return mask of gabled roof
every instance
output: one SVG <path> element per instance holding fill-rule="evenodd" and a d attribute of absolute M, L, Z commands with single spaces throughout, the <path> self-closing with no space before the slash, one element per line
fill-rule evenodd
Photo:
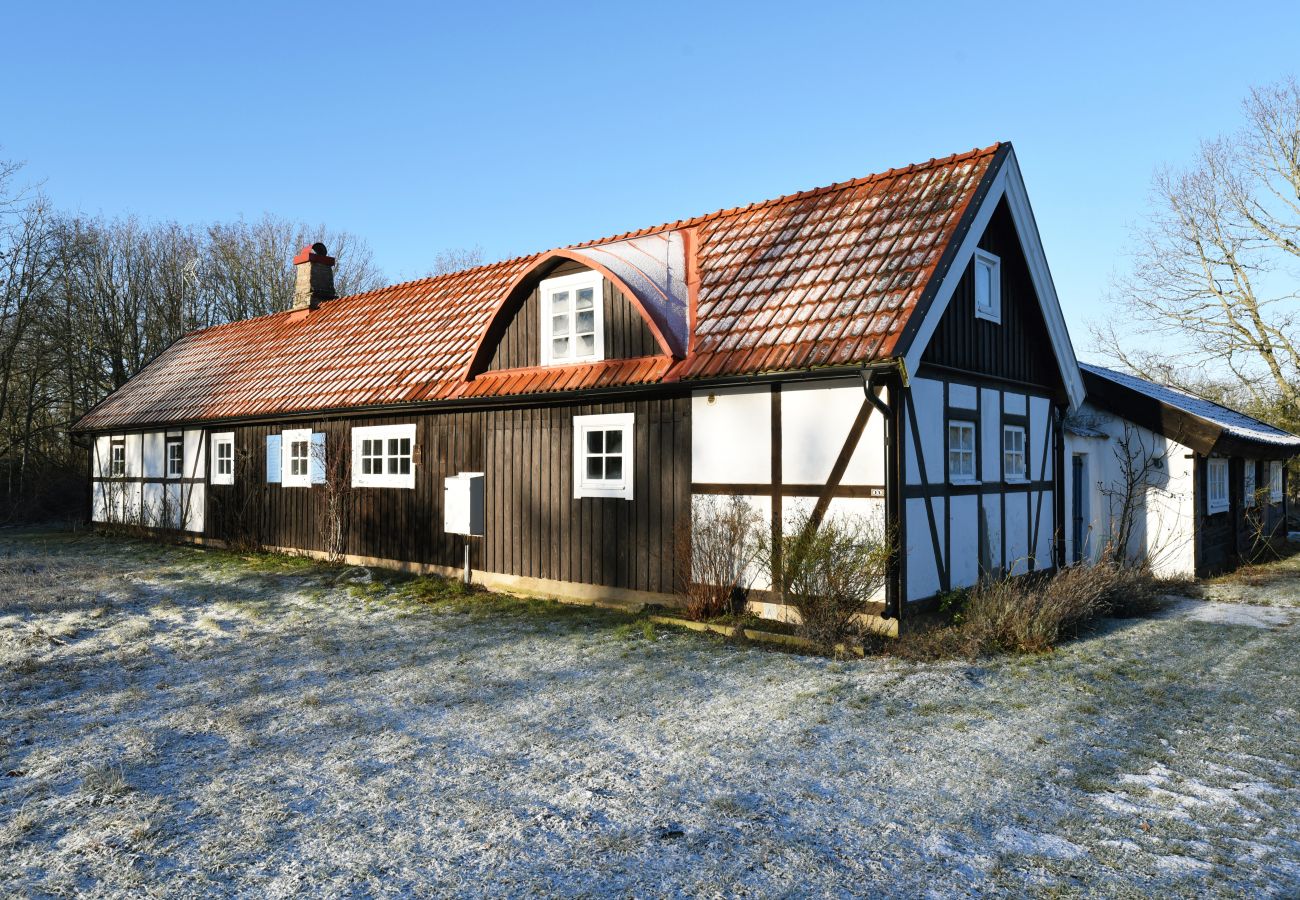
<path fill-rule="evenodd" d="M 312 312 L 286 312 L 197 331 L 182 338 L 79 421 L 77 431 L 275 415 L 729 376 L 863 365 L 903 355 L 904 324 L 935 291 L 930 287 L 943 259 L 951 266 L 954 245 L 969 229 L 974 209 L 1011 149 L 1002 144 L 759 203 L 525 257 L 328 301 Z M 471 372 L 496 318 L 508 314 L 508 297 L 557 256 L 579 259 L 605 272 L 646 316 L 666 354 L 655 362 L 617 361 L 573 372 Z"/>
<path fill-rule="evenodd" d="M 1180 442 L 1203 454 L 1239 455 L 1284 458 L 1300 453 L 1300 437 L 1239 412 L 1176 388 L 1156 383 L 1094 364 L 1080 363 L 1089 399 L 1120 416 Z"/>

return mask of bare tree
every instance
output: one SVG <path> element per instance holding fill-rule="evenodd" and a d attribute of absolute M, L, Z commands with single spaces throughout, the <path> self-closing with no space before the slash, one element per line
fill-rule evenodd
<path fill-rule="evenodd" d="M 1196 163 L 1187 171 L 1162 171 L 1153 182 L 1151 221 L 1139 231 L 1132 272 L 1119 283 L 1116 297 L 1122 328 L 1111 324 L 1094 330 L 1097 347 L 1130 369 L 1157 380 L 1186 386 L 1206 374 L 1229 379 L 1264 417 L 1282 424 L 1300 422 L 1300 293 L 1296 289 L 1300 263 L 1300 84 L 1293 78 L 1279 84 L 1254 90 L 1245 102 L 1245 125 L 1238 133 L 1202 143 Z M 1164 338 L 1161 351 L 1150 351 L 1152 337 Z M 1171 364 L 1170 343 L 1179 348 L 1178 364 Z"/>
<path fill-rule="evenodd" d="M 1116 439 L 1113 451 L 1119 467 L 1119 480 L 1103 484 L 1101 491 L 1108 505 L 1111 524 L 1110 542 L 1113 554 L 1121 564 L 1130 559 L 1130 546 L 1140 514 L 1146 509 L 1149 491 L 1158 486 L 1166 461 L 1153 444 L 1148 447 L 1137 427 L 1125 421 L 1122 434 Z"/>
<path fill-rule="evenodd" d="M 483 265 L 484 257 L 482 248 L 478 245 L 466 248 L 451 248 L 438 251 L 435 257 L 433 265 L 424 277 L 434 277 L 462 271 Z"/>

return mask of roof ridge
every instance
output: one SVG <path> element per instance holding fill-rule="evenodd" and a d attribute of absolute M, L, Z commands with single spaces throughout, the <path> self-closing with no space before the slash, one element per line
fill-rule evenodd
<path fill-rule="evenodd" d="M 1100 372 L 1140 381 L 1158 388 L 1181 394 L 1191 399 L 1214 406 L 1221 410 L 1250 420 L 1284 434 L 1293 434 L 1287 430 L 1266 421 L 1250 413 L 1245 412 L 1179 386 L 1155 381 L 1137 374 L 1122 371 L 1094 363 L 1080 362 L 1081 366 Z"/>

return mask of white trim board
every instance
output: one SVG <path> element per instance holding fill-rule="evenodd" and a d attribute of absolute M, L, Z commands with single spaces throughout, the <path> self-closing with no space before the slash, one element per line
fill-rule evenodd
<path fill-rule="evenodd" d="M 1018 235 L 1070 403 L 1070 409 L 1077 409 L 1087 395 L 1051 275 L 1015 153 L 1011 148 L 985 196 L 904 357 L 907 372 L 918 372 L 925 351 L 978 247 L 978 243 L 1001 199 L 1005 196 Z"/>

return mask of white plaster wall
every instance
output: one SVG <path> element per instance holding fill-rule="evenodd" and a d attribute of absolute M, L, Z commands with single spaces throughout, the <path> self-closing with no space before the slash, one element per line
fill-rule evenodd
<path fill-rule="evenodd" d="M 1002 545 L 1003 537 L 1001 516 L 1004 498 L 1000 493 L 983 496 L 981 507 L 987 545 L 987 558 L 983 561 L 990 571 L 1000 568 L 1002 559 Z"/>
<path fill-rule="evenodd" d="M 998 405 L 1000 401 L 998 390 L 982 389 L 981 405 L 982 413 L 980 427 L 981 454 L 979 478 L 983 481 L 996 481 L 1002 478 L 1001 463 L 1002 443 Z"/>
<path fill-rule="evenodd" d="M 1029 539 L 1029 500 L 1032 495 L 1028 492 L 1004 494 L 1005 516 L 1005 527 L 1004 538 L 1006 546 L 1006 569 L 1012 574 L 1022 574 L 1029 571 L 1028 559 L 1030 554 Z"/>
<path fill-rule="evenodd" d="M 840 380 L 831 382 L 812 382 L 782 386 L 782 481 L 792 484 L 825 484 L 866 397 L 861 381 Z M 858 447 L 842 480 L 843 484 L 881 483 L 883 476 L 883 417 L 874 409 Z M 876 482 L 871 480 L 872 462 L 878 474 Z"/>
<path fill-rule="evenodd" d="M 1193 493 L 1194 475 L 1193 450 L 1182 444 L 1138 426 L 1131 426 L 1146 448 L 1164 457 L 1164 469 L 1153 474 L 1127 552 L 1130 558 L 1146 557 L 1158 574 L 1171 577 L 1194 575 L 1195 549 Z M 1117 443 L 1124 435 L 1125 420 L 1085 403 L 1077 415 L 1092 429 L 1104 433 L 1104 439 L 1067 434 L 1065 492 L 1067 559 L 1073 559 L 1074 493 L 1070 481 L 1073 454 L 1079 453 L 1086 458 L 1086 508 L 1084 559 L 1093 562 L 1114 537 L 1119 512 L 1118 503 L 1106 495 L 1123 489 L 1123 478 Z"/>
<path fill-rule="evenodd" d="M 129 478 L 139 478 L 143 476 L 142 462 L 143 444 L 141 433 L 133 433 L 125 435 L 125 475 Z"/>
<path fill-rule="evenodd" d="M 147 478 L 160 478 L 165 476 L 165 450 L 166 432 L 149 432 L 142 435 L 143 447 L 143 475 Z"/>
<path fill-rule="evenodd" d="M 949 506 L 949 523 L 950 527 L 949 544 L 951 559 L 950 585 L 953 589 L 974 586 L 980 578 L 979 562 L 979 497 L 972 495 L 952 497 Z"/>
<path fill-rule="evenodd" d="M 949 403 L 955 407 L 971 410 L 976 410 L 978 403 L 978 390 L 973 386 L 954 383 L 949 385 Z"/>
<path fill-rule="evenodd" d="M 205 485 L 201 484 L 186 485 L 183 522 L 178 522 L 177 527 L 182 527 L 186 530 L 193 532 L 200 532 L 204 529 Z"/>
<path fill-rule="evenodd" d="M 925 500 L 920 498 L 909 498 L 905 501 L 906 529 L 906 596 L 909 600 L 930 597 L 941 590 L 941 583 L 935 557 Z M 945 500 L 941 497 L 932 499 L 936 525 L 939 529 L 939 544 L 940 558 L 943 558 L 943 538 L 942 529 L 946 508 Z"/>
<path fill-rule="evenodd" d="M 111 436 L 103 435 L 96 437 L 94 444 L 93 472 L 96 477 L 105 477 L 109 474 Z"/>
<path fill-rule="evenodd" d="M 927 477 L 932 484 L 942 482 L 945 470 L 944 457 L 946 452 L 945 415 L 942 383 L 928 379 L 918 378 L 912 381 L 911 390 L 912 394 L 910 407 L 913 413 L 923 449 Z M 921 483 L 916 444 L 912 428 L 904 423 L 906 434 L 906 484 L 916 485 Z"/>
<path fill-rule="evenodd" d="M 695 393 L 692 398 L 692 480 L 701 483 L 771 483 L 771 396 L 768 387 L 724 389 Z"/>
<path fill-rule="evenodd" d="M 1051 405 L 1047 399 L 1039 397 L 1030 397 L 1029 402 L 1029 417 L 1030 453 L 1031 459 L 1026 462 L 1032 480 L 1051 480 L 1053 465 L 1052 439 L 1050 423 Z"/>
<path fill-rule="evenodd" d="M 195 429 L 183 432 L 183 467 L 184 477 L 191 478 L 204 478 L 206 474 L 206 443 L 203 439 L 203 431 Z"/>

